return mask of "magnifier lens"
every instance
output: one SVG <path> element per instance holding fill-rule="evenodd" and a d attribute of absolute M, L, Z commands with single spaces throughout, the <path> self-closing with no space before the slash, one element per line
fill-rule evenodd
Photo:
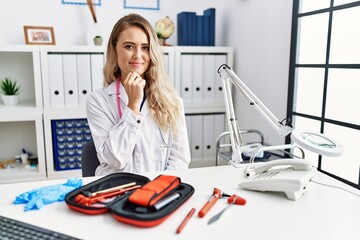
<path fill-rule="evenodd" d="M 329 139 L 322 136 L 311 133 L 305 132 L 301 134 L 301 137 L 305 140 L 312 144 L 316 145 L 320 147 L 331 148 L 335 148 L 336 146 L 336 144 Z"/>
<path fill-rule="evenodd" d="M 317 133 L 308 131 L 298 130 L 294 129 L 291 135 L 291 139 L 297 144 L 305 149 L 309 150 L 315 153 L 326 156 L 336 157 L 340 156 L 343 152 L 344 150 L 342 145 L 336 141 L 331 139 L 328 137 L 320 133 Z"/>

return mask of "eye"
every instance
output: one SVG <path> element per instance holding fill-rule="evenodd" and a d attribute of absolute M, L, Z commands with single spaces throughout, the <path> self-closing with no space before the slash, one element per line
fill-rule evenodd
<path fill-rule="evenodd" d="M 150 50 L 150 47 L 148 46 L 143 46 L 143 50 L 148 51 Z"/>
<path fill-rule="evenodd" d="M 129 50 L 134 48 L 134 46 L 132 45 L 125 45 L 125 47 L 124 45 L 125 49 L 129 49 Z"/>

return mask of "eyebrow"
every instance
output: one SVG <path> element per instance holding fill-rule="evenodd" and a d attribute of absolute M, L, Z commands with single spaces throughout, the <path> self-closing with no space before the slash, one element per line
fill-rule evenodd
<path fill-rule="evenodd" d="M 126 41 L 122 43 L 124 45 L 129 44 L 136 45 L 136 43 L 130 41 Z M 142 43 L 141 46 L 148 46 L 151 44 L 147 43 Z"/>

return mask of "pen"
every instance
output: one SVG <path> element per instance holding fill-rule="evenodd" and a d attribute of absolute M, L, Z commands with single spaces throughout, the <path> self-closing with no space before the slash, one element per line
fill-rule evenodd
<path fill-rule="evenodd" d="M 195 212 L 195 208 L 192 208 L 188 214 L 187 214 L 185 218 L 177 229 L 177 234 L 179 234 L 183 229 L 187 223 L 193 215 Z"/>

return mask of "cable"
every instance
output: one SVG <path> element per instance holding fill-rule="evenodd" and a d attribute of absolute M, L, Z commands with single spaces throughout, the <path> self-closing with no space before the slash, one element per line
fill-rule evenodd
<path fill-rule="evenodd" d="M 315 181 L 312 179 L 310 181 L 318 184 L 321 185 L 325 186 L 339 189 L 355 195 L 356 196 L 360 197 L 360 194 L 355 193 L 348 190 L 344 188 L 339 187 L 331 185 L 330 185 L 323 183 Z"/>

